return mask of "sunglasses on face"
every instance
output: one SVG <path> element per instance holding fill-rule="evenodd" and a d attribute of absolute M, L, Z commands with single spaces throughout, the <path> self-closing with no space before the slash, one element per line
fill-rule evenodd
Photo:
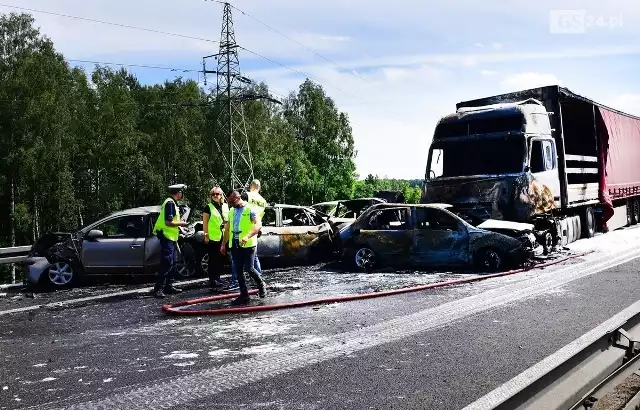
<path fill-rule="evenodd" d="M 210 195 L 212 196 L 210 197 L 217 197 L 222 195 L 219 193 L 214 193 Z"/>

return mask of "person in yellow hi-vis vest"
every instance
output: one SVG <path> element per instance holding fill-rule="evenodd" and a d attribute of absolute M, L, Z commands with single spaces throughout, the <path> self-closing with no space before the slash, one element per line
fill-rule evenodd
<path fill-rule="evenodd" d="M 221 273 L 223 269 L 223 259 L 220 250 L 223 237 L 224 223 L 228 221 L 229 211 L 228 205 L 224 202 L 224 198 L 222 189 L 216 186 L 210 190 L 210 200 L 203 210 L 203 224 L 204 242 L 207 247 L 208 255 L 208 267 L 209 284 L 212 290 L 225 286 L 221 279 Z"/>
<path fill-rule="evenodd" d="M 255 268 L 254 264 L 257 247 L 258 239 L 257 235 L 262 225 L 260 217 L 257 212 L 242 199 L 237 191 L 232 191 L 228 197 L 228 202 L 230 206 L 229 219 L 225 224 L 223 241 L 220 248 L 223 256 L 228 248 L 231 252 L 232 264 L 240 290 L 240 296 L 231 303 L 236 304 L 246 304 L 250 300 L 244 272 L 247 271 L 258 286 L 259 296 L 264 299 L 266 293 L 266 286 L 264 281 Z"/>
<path fill-rule="evenodd" d="M 247 201 L 252 208 L 256 211 L 261 220 L 263 219 L 267 202 L 262 196 L 259 192 L 261 188 L 261 182 L 257 179 L 253 179 L 250 184 L 249 190 L 247 193 Z M 255 268 L 261 276 L 262 272 L 261 267 L 258 256 L 256 251 L 255 261 L 254 264 Z"/>
<path fill-rule="evenodd" d="M 161 265 L 152 294 L 158 298 L 163 298 L 165 293 L 171 294 L 181 292 L 182 290 L 173 286 L 173 282 L 177 272 L 177 258 L 178 242 L 180 231 L 179 227 L 185 227 L 189 223 L 181 221 L 179 209 L 177 203 L 183 196 L 183 190 L 187 186 L 183 184 L 169 185 L 170 195 L 163 203 L 158 217 L 154 226 L 153 232 L 159 239 L 161 246 Z"/>

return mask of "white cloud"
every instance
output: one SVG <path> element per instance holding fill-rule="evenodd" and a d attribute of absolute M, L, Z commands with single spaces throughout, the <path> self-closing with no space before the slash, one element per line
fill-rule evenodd
<path fill-rule="evenodd" d="M 539 85 L 562 84 L 561 77 L 576 92 L 624 110 L 640 110 L 640 88 L 631 57 L 640 56 L 640 45 L 632 40 L 640 36 L 640 8 L 625 0 L 583 0 L 578 7 L 593 15 L 624 15 L 623 26 L 615 29 L 591 26 L 585 34 L 569 36 L 549 33 L 549 10 L 576 8 L 571 0 L 539 0 L 531 2 L 457 0 L 451 3 L 431 3 L 412 0 L 395 0 L 392 9 L 384 0 L 327 0 L 320 2 L 292 0 L 232 0 L 232 4 L 252 15 L 247 16 L 233 9 L 236 40 L 240 45 L 310 76 L 321 83 L 327 93 L 350 117 L 359 154 L 356 160 L 359 172 L 410 178 L 422 177 L 433 129 L 439 117 L 455 110 L 456 102 Z M 164 65 L 200 69 L 202 56 L 217 52 L 217 44 L 35 13 L 36 21 L 68 58 Z M 219 40 L 222 8 L 218 3 L 199 0 L 96 0 L 81 2 L 74 0 L 11 0 L 17 5 L 162 30 L 215 40 Z M 265 81 L 275 92 L 285 95 L 296 89 L 304 78 L 301 74 L 240 50 L 240 62 L 243 73 L 259 81 Z M 256 20 L 263 22 L 323 55 L 325 59 L 274 32 Z M 341 70 L 326 59 L 339 64 Z"/>
<path fill-rule="evenodd" d="M 522 73 L 514 74 L 506 77 L 501 81 L 500 85 L 505 88 L 513 90 L 520 90 L 550 85 L 563 85 L 563 82 L 556 76 L 552 74 L 545 74 L 533 72 L 524 72 Z"/>
<path fill-rule="evenodd" d="M 640 93 L 638 94 L 623 94 L 616 96 L 604 103 L 614 109 L 640 116 Z"/>

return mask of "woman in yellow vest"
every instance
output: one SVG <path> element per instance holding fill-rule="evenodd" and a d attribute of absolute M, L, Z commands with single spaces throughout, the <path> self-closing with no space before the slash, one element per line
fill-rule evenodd
<path fill-rule="evenodd" d="M 210 192 L 210 200 L 203 210 L 203 223 L 204 241 L 207 246 L 208 256 L 208 268 L 209 284 L 212 290 L 225 286 L 221 279 L 221 273 L 223 269 L 223 260 L 220 251 L 223 237 L 224 223 L 228 220 L 229 210 L 228 206 L 224 201 L 223 192 L 220 187 L 213 187 Z"/>
<path fill-rule="evenodd" d="M 264 299 L 266 292 L 266 286 L 264 281 L 255 268 L 254 264 L 258 238 L 257 235 L 262 225 L 260 217 L 257 212 L 244 201 L 242 199 L 237 191 L 233 191 L 228 197 L 229 205 L 234 209 L 230 209 L 228 222 L 225 223 L 225 227 L 223 241 L 220 248 L 223 255 L 226 254 L 227 247 L 231 252 L 231 256 L 233 260 L 233 265 L 240 290 L 240 296 L 231 303 L 236 304 L 246 304 L 250 299 L 248 292 L 244 271 L 248 271 L 250 275 L 258 286 L 259 296 Z"/>

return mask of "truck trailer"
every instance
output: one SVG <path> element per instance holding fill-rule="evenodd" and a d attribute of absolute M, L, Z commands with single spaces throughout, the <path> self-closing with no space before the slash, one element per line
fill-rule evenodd
<path fill-rule="evenodd" d="M 564 245 L 584 237 L 640 222 L 640 118 L 605 106 L 557 85 L 553 85 L 461 102 L 456 105 L 456 112 L 442 117 L 437 123 L 429 151 L 421 203 L 450 203 L 457 212 L 476 224 L 491 219 L 533 224 L 538 241 L 548 250 L 552 246 Z"/>

